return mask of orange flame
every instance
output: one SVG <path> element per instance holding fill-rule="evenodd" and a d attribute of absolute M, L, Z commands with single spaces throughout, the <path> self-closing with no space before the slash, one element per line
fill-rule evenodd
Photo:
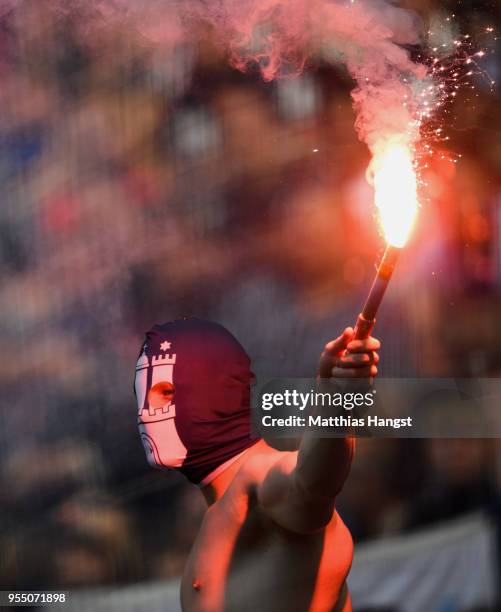
<path fill-rule="evenodd" d="M 396 247 L 403 247 L 407 241 L 415 219 L 418 207 L 417 188 L 417 180 L 411 152 L 405 145 L 392 143 L 383 152 L 377 155 L 373 162 L 373 182 L 375 190 L 375 202 L 379 212 L 379 217 L 387 242 Z"/>

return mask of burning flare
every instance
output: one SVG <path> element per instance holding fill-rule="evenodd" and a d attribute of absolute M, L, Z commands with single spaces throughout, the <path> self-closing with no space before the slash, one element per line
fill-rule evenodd
<path fill-rule="evenodd" d="M 400 142 L 388 141 L 375 149 L 375 154 L 369 169 L 372 174 L 372 180 L 375 190 L 375 200 L 379 213 L 380 220 L 388 244 L 362 311 L 359 316 L 355 327 L 354 338 L 364 339 L 370 336 L 379 308 L 392 276 L 402 248 L 405 244 L 411 231 L 418 208 L 417 193 L 417 181 L 411 148 Z"/>
<path fill-rule="evenodd" d="M 401 144 L 392 144 L 386 146 L 382 153 L 376 155 L 372 163 L 373 181 L 375 192 L 375 202 L 379 212 L 380 221 L 387 241 L 390 245 L 401 248 L 405 245 L 413 225 L 418 208 L 417 189 L 417 181 L 411 152 L 409 148 Z"/>

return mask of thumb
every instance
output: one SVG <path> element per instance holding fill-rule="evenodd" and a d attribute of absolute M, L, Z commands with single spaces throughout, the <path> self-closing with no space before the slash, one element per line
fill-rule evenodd
<path fill-rule="evenodd" d="M 333 358 L 336 357 L 345 350 L 346 350 L 347 346 L 353 337 L 354 331 L 352 327 L 347 327 L 342 334 L 342 335 L 328 343 L 326 345 L 320 359 L 318 373 L 321 378 L 330 378 L 332 373 L 333 363 Z"/>
<path fill-rule="evenodd" d="M 342 351 L 346 350 L 347 346 L 353 337 L 354 331 L 353 327 L 347 327 L 339 337 L 326 344 L 324 351 L 327 355 L 336 356 Z"/>

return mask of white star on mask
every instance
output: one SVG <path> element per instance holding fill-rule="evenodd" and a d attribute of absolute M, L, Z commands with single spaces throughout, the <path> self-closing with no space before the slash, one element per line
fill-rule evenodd
<path fill-rule="evenodd" d="M 166 351 L 171 348 L 171 343 L 167 341 L 165 341 L 160 344 L 160 348 L 162 351 Z"/>

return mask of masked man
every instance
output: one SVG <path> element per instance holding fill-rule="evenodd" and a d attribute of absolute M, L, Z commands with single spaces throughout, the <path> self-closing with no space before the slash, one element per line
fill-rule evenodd
<path fill-rule="evenodd" d="M 155 326 L 148 332 L 136 366 L 135 389 L 138 405 L 139 430 L 149 463 L 155 468 L 179 470 L 200 489 L 209 506 L 187 561 L 181 587 L 181 602 L 184 612 L 305 612 L 350 611 L 351 605 L 346 583 L 353 556 L 351 535 L 335 509 L 335 502 L 349 472 L 355 444 L 352 438 L 320 438 L 305 434 L 297 452 L 277 451 L 251 433 L 250 384 L 253 378 L 249 357 L 235 338 L 220 325 L 197 319 L 186 319 Z M 379 343 L 376 339 L 352 340 L 353 330 L 348 327 L 340 337 L 327 344 L 321 356 L 318 375 L 322 378 L 373 378 L 377 373 Z"/>

